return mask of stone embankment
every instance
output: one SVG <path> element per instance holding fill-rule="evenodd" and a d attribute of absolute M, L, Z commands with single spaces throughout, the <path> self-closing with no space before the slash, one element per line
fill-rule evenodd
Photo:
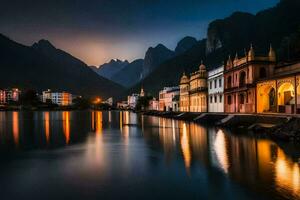
<path fill-rule="evenodd" d="M 201 113 L 179 112 L 171 112 L 151 111 L 147 111 L 142 113 L 145 115 L 149 115 L 175 119 L 194 122 L 196 123 L 212 125 L 216 126 L 225 127 L 231 129 L 246 129 L 251 132 L 259 134 L 263 134 L 270 137 L 275 140 L 280 140 L 284 141 L 291 140 L 300 140 L 300 120 L 297 116 L 275 115 L 271 115 L 243 114 L 237 114 L 215 113 Z"/>

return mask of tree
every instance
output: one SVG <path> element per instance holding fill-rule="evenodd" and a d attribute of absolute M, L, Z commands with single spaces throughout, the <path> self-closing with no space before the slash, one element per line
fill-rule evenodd
<path fill-rule="evenodd" d="M 20 100 L 21 105 L 37 105 L 39 104 L 39 100 L 37 94 L 38 93 L 34 90 L 30 89 L 29 90 L 25 90 L 21 95 Z"/>
<path fill-rule="evenodd" d="M 149 106 L 150 99 L 151 100 L 154 98 L 150 96 L 143 96 L 145 97 L 141 97 L 139 98 L 135 109 L 138 110 L 144 110 L 148 108 Z"/>

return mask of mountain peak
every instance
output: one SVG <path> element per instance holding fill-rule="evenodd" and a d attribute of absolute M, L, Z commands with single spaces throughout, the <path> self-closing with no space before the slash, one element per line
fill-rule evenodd
<path fill-rule="evenodd" d="M 42 39 L 32 45 L 33 48 L 43 48 L 52 49 L 56 49 L 54 45 L 47 40 L 46 39 Z"/>
<path fill-rule="evenodd" d="M 187 36 L 183 38 L 177 43 L 177 45 L 175 49 L 176 54 L 178 54 L 182 53 L 186 51 L 196 44 L 197 44 L 197 39 L 193 37 L 189 36 Z"/>

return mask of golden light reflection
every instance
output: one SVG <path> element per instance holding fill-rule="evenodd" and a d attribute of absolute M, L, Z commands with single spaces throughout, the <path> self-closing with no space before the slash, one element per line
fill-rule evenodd
<path fill-rule="evenodd" d="M 214 144 L 214 149 L 218 160 L 221 167 L 224 171 L 226 173 L 228 173 L 229 165 L 228 154 L 226 146 L 226 140 L 224 132 L 221 129 L 217 132 Z"/>
<path fill-rule="evenodd" d="M 63 118 L 63 130 L 65 137 L 66 144 L 69 144 L 70 140 L 70 112 L 66 111 L 65 110 L 62 114 Z"/>
<path fill-rule="evenodd" d="M 300 170 L 299 163 L 294 163 L 289 160 L 281 149 L 278 149 L 277 154 L 277 158 L 275 164 L 275 179 L 276 183 L 279 187 L 280 188 L 278 189 L 283 188 L 291 192 L 295 196 L 299 198 L 300 196 L 300 175 L 299 177 Z"/>
<path fill-rule="evenodd" d="M 16 146 L 19 146 L 19 114 L 18 112 L 14 112 L 12 113 L 13 117 L 12 122 L 12 127 L 14 142 Z"/>
<path fill-rule="evenodd" d="M 122 133 L 123 123 L 123 112 L 120 112 L 119 115 L 120 126 L 120 130 Z"/>
<path fill-rule="evenodd" d="M 48 112 L 44 112 L 44 125 L 46 140 L 47 144 L 49 143 L 50 137 L 50 113 Z"/>
<path fill-rule="evenodd" d="M 182 135 L 180 140 L 181 148 L 183 155 L 184 161 L 186 168 L 190 168 L 191 162 L 191 155 L 190 144 L 189 137 L 187 131 L 187 127 L 186 123 L 183 123 L 182 126 Z"/>
<path fill-rule="evenodd" d="M 98 134 L 102 133 L 102 112 L 98 111 L 96 113 L 96 133 Z"/>
<path fill-rule="evenodd" d="M 95 131 L 95 112 L 93 111 L 91 112 L 92 116 L 92 131 Z"/>

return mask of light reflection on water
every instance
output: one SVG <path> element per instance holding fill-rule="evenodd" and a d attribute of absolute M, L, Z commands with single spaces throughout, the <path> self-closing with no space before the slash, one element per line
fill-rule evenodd
<path fill-rule="evenodd" d="M 80 190 L 72 190 L 77 187 L 95 188 L 88 191 L 95 197 L 101 197 L 105 188 L 113 188 L 105 193 L 107 198 L 116 197 L 114 190 L 118 188 L 121 196 L 133 197 L 143 194 L 133 193 L 132 188 L 139 188 L 140 193 L 147 193 L 147 187 L 157 190 L 157 194 L 149 193 L 149 198 L 159 194 L 166 197 L 179 197 L 186 195 L 193 198 L 196 193 L 200 197 L 230 199 L 230 194 L 242 198 L 250 198 L 263 195 L 264 198 L 300 198 L 300 180 L 299 149 L 292 144 L 280 146 L 268 139 L 262 139 L 244 134 L 234 133 L 214 127 L 206 127 L 193 123 L 147 116 L 142 116 L 128 112 L 108 112 L 94 111 L 74 112 L 64 111 L 62 112 L 37 112 L 33 113 L 19 112 L 0 112 L 0 129 L 1 169 L 8 173 L 0 174 L 4 180 L 20 182 L 20 171 L 13 167 L 15 163 L 29 169 L 36 165 L 43 165 L 38 170 L 51 171 L 51 175 L 59 175 L 64 177 L 61 184 L 67 184 L 76 198 L 85 197 L 86 193 Z M 38 182 L 29 176 L 26 184 L 39 184 L 42 191 L 52 183 L 46 173 L 39 178 Z M 18 157 L 24 155 L 34 155 L 42 150 L 41 158 L 34 156 L 34 165 L 25 159 L 19 160 Z M 44 157 L 55 156 L 47 165 L 43 166 Z M 165 189 L 170 185 L 176 186 L 177 190 L 171 192 Z M 13 184 L 6 184 L 6 192 L 13 191 Z M 22 194 L 28 194 L 28 190 L 21 190 L 27 186 L 18 187 Z M 5 174 L 17 174 L 9 177 L 5 179 Z M 5 163 L 9 157 L 10 165 Z M 59 155 L 63 154 L 63 161 Z M 75 179 L 77 184 L 71 181 Z"/>

